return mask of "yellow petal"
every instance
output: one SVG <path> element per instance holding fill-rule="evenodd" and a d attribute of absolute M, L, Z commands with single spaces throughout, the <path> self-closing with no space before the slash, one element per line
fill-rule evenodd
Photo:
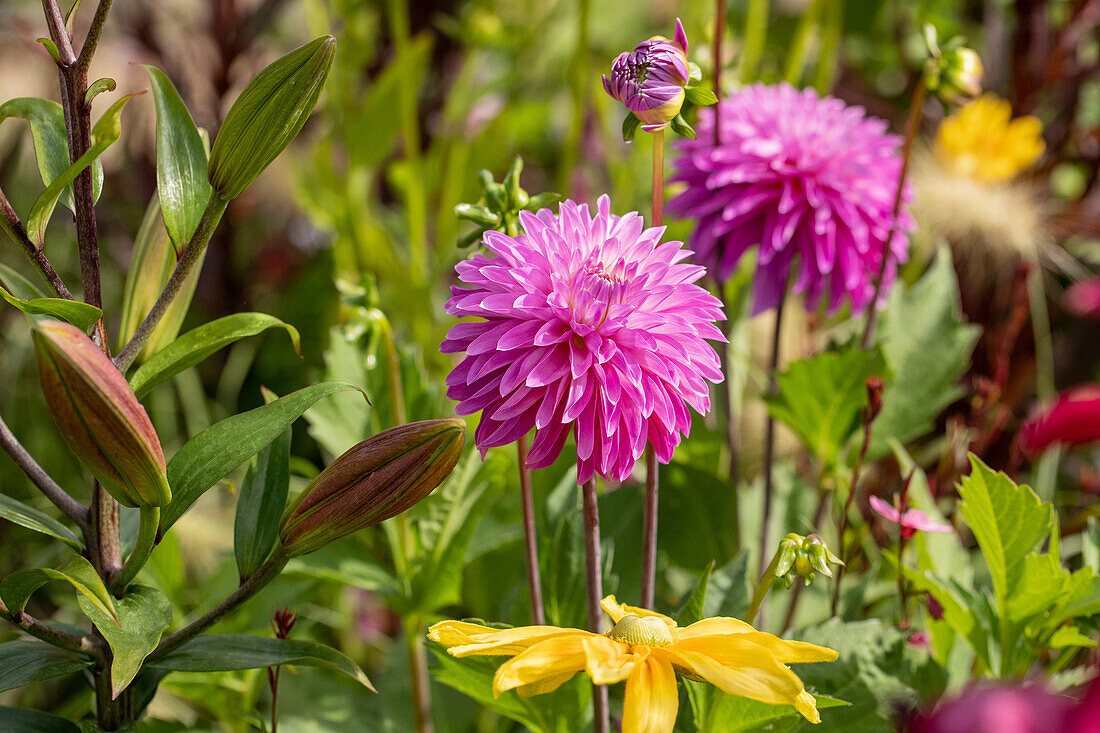
<path fill-rule="evenodd" d="M 684 649 L 706 653 L 721 659 L 722 655 L 729 655 L 731 661 L 727 664 L 735 664 L 734 660 L 753 654 L 763 648 L 783 664 L 836 661 L 838 655 L 835 650 L 809 643 L 782 639 L 769 633 L 752 630 L 740 631 L 738 627 L 706 622 L 725 619 L 706 619 L 679 632 L 673 648 Z"/>
<path fill-rule="evenodd" d="M 595 684 L 612 684 L 620 682 L 630 676 L 649 654 L 649 647 L 641 646 L 633 646 L 616 641 L 604 636 L 593 636 L 584 639 L 583 643 L 586 656 L 586 671 Z"/>
<path fill-rule="evenodd" d="M 621 604 L 617 602 L 614 595 L 610 595 L 601 600 L 601 605 L 605 611 L 611 618 L 613 623 L 617 623 L 624 617 L 628 615 L 633 615 L 643 617 L 650 616 L 662 619 L 670 629 L 677 629 L 677 623 L 667 616 L 650 610 Z"/>
<path fill-rule="evenodd" d="M 496 629 L 472 623 L 457 621 L 443 621 L 429 628 L 428 638 L 447 647 L 452 655 L 458 657 L 473 655 L 492 655 L 509 656 L 517 654 L 546 639 L 568 634 L 587 634 L 587 632 L 550 626 L 531 626 L 506 629 Z"/>
<path fill-rule="evenodd" d="M 710 617 L 697 622 L 677 631 L 675 635 L 677 639 L 682 639 L 705 635 L 718 634 L 745 633 L 757 631 L 749 624 L 736 618 L 720 617 Z"/>
<path fill-rule="evenodd" d="M 494 695 L 499 695 L 508 690 L 536 685 L 536 693 L 528 689 L 524 694 L 534 694 L 551 691 L 575 674 L 586 667 L 585 639 L 593 635 L 582 632 L 575 632 L 543 640 L 503 664 L 496 673 L 493 686 Z"/>
<path fill-rule="evenodd" d="M 678 696 L 675 675 L 670 663 L 656 654 L 650 654 L 627 680 L 623 713 L 622 733 L 672 733 L 675 724 L 678 708 Z"/>
<path fill-rule="evenodd" d="M 728 667 L 707 654 L 681 648 L 677 647 L 654 650 L 668 657 L 672 663 L 683 668 L 713 684 L 724 692 L 770 704 L 792 705 L 809 720 L 816 723 L 816 708 L 806 694 L 801 680 L 788 668 L 776 660 L 770 653 L 762 649 L 751 659 L 753 666 Z M 745 665 L 749 664 L 751 660 L 745 659 Z"/>

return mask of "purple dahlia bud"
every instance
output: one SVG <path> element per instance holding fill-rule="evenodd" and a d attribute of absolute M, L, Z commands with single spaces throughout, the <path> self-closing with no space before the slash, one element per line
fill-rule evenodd
<path fill-rule="evenodd" d="M 678 114 L 685 100 L 685 88 L 689 82 L 690 73 L 687 58 L 688 42 L 681 22 L 677 18 L 674 39 L 670 40 L 662 36 L 656 36 L 637 45 L 633 52 L 620 54 L 613 64 L 611 77 L 603 76 L 603 85 L 609 95 L 622 103 L 643 123 L 642 129 L 651 132 L 662 129 Z"/>
<path fill-rule="evenodd" d="M 47 405 L 59 430 L 71 449 L 112 496 L 122 504 L 131 507 L 161 507 L 170 503 L 171 493 L 166 476 L 166 463 L 158 437 L 145 410 L 113 363 L 85 333 L 71 324 L 48 320 L 38 323 L 33 332 L 41 381 Z"/>
<path fill-rule="evenodd" d="M 341 537 L 390 518 L 408 509 L 425 497 L 446 479 L 457 463 L 464 443 L 465 423 L 461 418 L 445 418 L 411 423 L 383 431 L 352 447 L 329 465 L 286 510 L 280 524 L 279 535 L 286 556 L 293 557 L 310 553 Z"/>

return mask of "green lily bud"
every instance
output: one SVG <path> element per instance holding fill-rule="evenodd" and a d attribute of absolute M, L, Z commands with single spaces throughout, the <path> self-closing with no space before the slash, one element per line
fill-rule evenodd
<path fill-rule="evenodd" d="M 106 490 L 122 504 L 131 507 L 161 507 L 170 503 L 171 493 L 166 476 L 166 464 L 158 437 L 145 410 L 113 363 L 85 333 L 71 324 L 47 320 L 37 324 L 33 332 L 41 382 L 48 407 L 59 430 L 69 446 Z"/>
<path fill-rule="evenodd" d="M 317 102 L 330 70 L 335 52 L 335 39 L 331 36 L 324 36 L 296 49 L 267 66 L 246 86 L 229 111 L 213 145 L 209 159 L 208 176 L 217 196 L 227 200 L 238 196 L 261 173 L 301 130 Z"/>
<path fill-rule="evenodd" d="M 286 556 L 293 557 L 312 552 L 337 539 L 363 528 L 377 524 L 406 510 L 431 493 L 452 471 L 461 455 L 465 432 L 465 422 L 458 417 L 411 423 L 383 431 L 354 446 L 330 464 L 286 510 L 280 523 L 279 536 Z"/>

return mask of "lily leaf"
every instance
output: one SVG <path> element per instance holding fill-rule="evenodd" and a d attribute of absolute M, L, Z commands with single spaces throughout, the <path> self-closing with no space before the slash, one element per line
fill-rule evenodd
<path fill-rule="evenodd" d="M 67 527 L 48 515 L 32 507 L 7 496 L 0 494 L 0 517 L 26 528 L 51 536 L 65 543 L 77 552 L 82 552 L 84 543 Z"/>
<path fill-rule="evenodd" d="M 91 659 L 37 640 L 21 639 L 0 644 L 0 692 L 79 671 L 92 665 Z M 0 723 L 4 723 L 4 717 L 0 714 Z M 3 731 L 12 729 L 0 725 Z"/>
<path fill-rule="evenodd" d="M 112 698 L 116 698 L 133 680 L 141 668 L 143 661 L 156 647 L 171 622 L 172 616 L 171 607 L 166 597 L 158 589 L 140 585 L 130 585 L 124 597 L 115 601 L 118 618 L 117 623 L 97 606 L 84 598 L 77 599 L 81 608 L 105 638 L 112 651 L 111 674 Z"/>
<path fill-rule="evenodd" d="M 36 590 L 49 581 L 58 580 L 68 582 L 83 596 L 104 614 L 117 621 L 117 615 L 112 598 L 90 562 L 82 556 L 74 554 L 57 569 L 45 568 L 28 569 L 14 572 L 0 581 L 0 597 L 11 613 L 19 613 L 24 609 L 29 598 Z"/>
<path fill-rule="evenodd" d="M 87 330 L 102 317 L 102 312 L 100 308 L 78 301 L 55 298 L 40 298 L 22 299 L 18 298 L 4 288 L 0 286 L 0 296 L 11 305 L 29 315 L 42 316 L 48 316 L 62 320 L 72 324 L 83 330 Z"/>

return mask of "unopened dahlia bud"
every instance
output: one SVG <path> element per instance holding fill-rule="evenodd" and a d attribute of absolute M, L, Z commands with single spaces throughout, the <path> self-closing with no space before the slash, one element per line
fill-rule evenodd
<path fill-rule="evenodd" d="M 236 197 L 280 154 L 303 127 L 316 104 L 334 59 L 335 39 L 331 36 L 323 36 L 291 52 L 270 64 L 251 80 L 231 107 L 214 141 L 209 160 L 208 177 L 217 195 L 226 200 Z"/>
<path fill-rule="evenodd" d="M 965 41 L 960 35 L 949 40 L 941 49 L 934 26 L 927 24 L 922 28 L 929 56 L 925 63 L 924 82 L 928 90 L 934 93 L 946 104 L 960 105 L 973 100 L 981 94 L 984 69 L 980 56 L 974 50 L 963 45 Z"/>
<path fill-rule="evenodd" d="M 161 507 L 169 504 L 171 493 L 167 480 L 165 460 L 158 437 L 145 410 L 113 363 L 85 333 L 71 324 L 47 320 L 38 323 L 33 332 L 42 387 L 49 410 L 68 445 L 110 494 L 123 505 L 131 507 Z"/>
<path fill-rule="evenodd" d="M 451 473 L 462 453 L 466 423 L 458 417 L 410 423 L 384 431 L 354 446 L 335 460 L 311 483 L 285 512 L 280 523 L 279 534 L 284 551 L 289 558 L 306 554 L 357 530 L 377 524 L 406 510 L 428 495 Z"/>
<path fill-rule="evenodd" d="M 775 578 L 782 579 L 787 588 L 791 588 L 795 575 L 804 577 L 806 585 L 811 585 L 817 572 L 831 579 L 832 573 L 829 564 L 843 565 L 840 559 L 830 552 L 820 535 L 812 534 L 804 537 L 795 533 L 788 533 L 780 543 L 777 560 L 775 564 L 773 574 Z"/>
<path fill-rule="evenodd" d="M 651 132 L 664 128 L 678 115 L 686 97 L 685 87 L 689 84 L 691 74 L 687 58 L 688 42 L 681 22 L 677 19 L 674 38 L 670 40 L 662 36 L 656 36 L 637 45 L 633 51 L 620 54 L 613 64 L 611 77 L 603 76 L 603 85 L 608 94 L 625 105 L 642 123 L 642 129 Z"/>

